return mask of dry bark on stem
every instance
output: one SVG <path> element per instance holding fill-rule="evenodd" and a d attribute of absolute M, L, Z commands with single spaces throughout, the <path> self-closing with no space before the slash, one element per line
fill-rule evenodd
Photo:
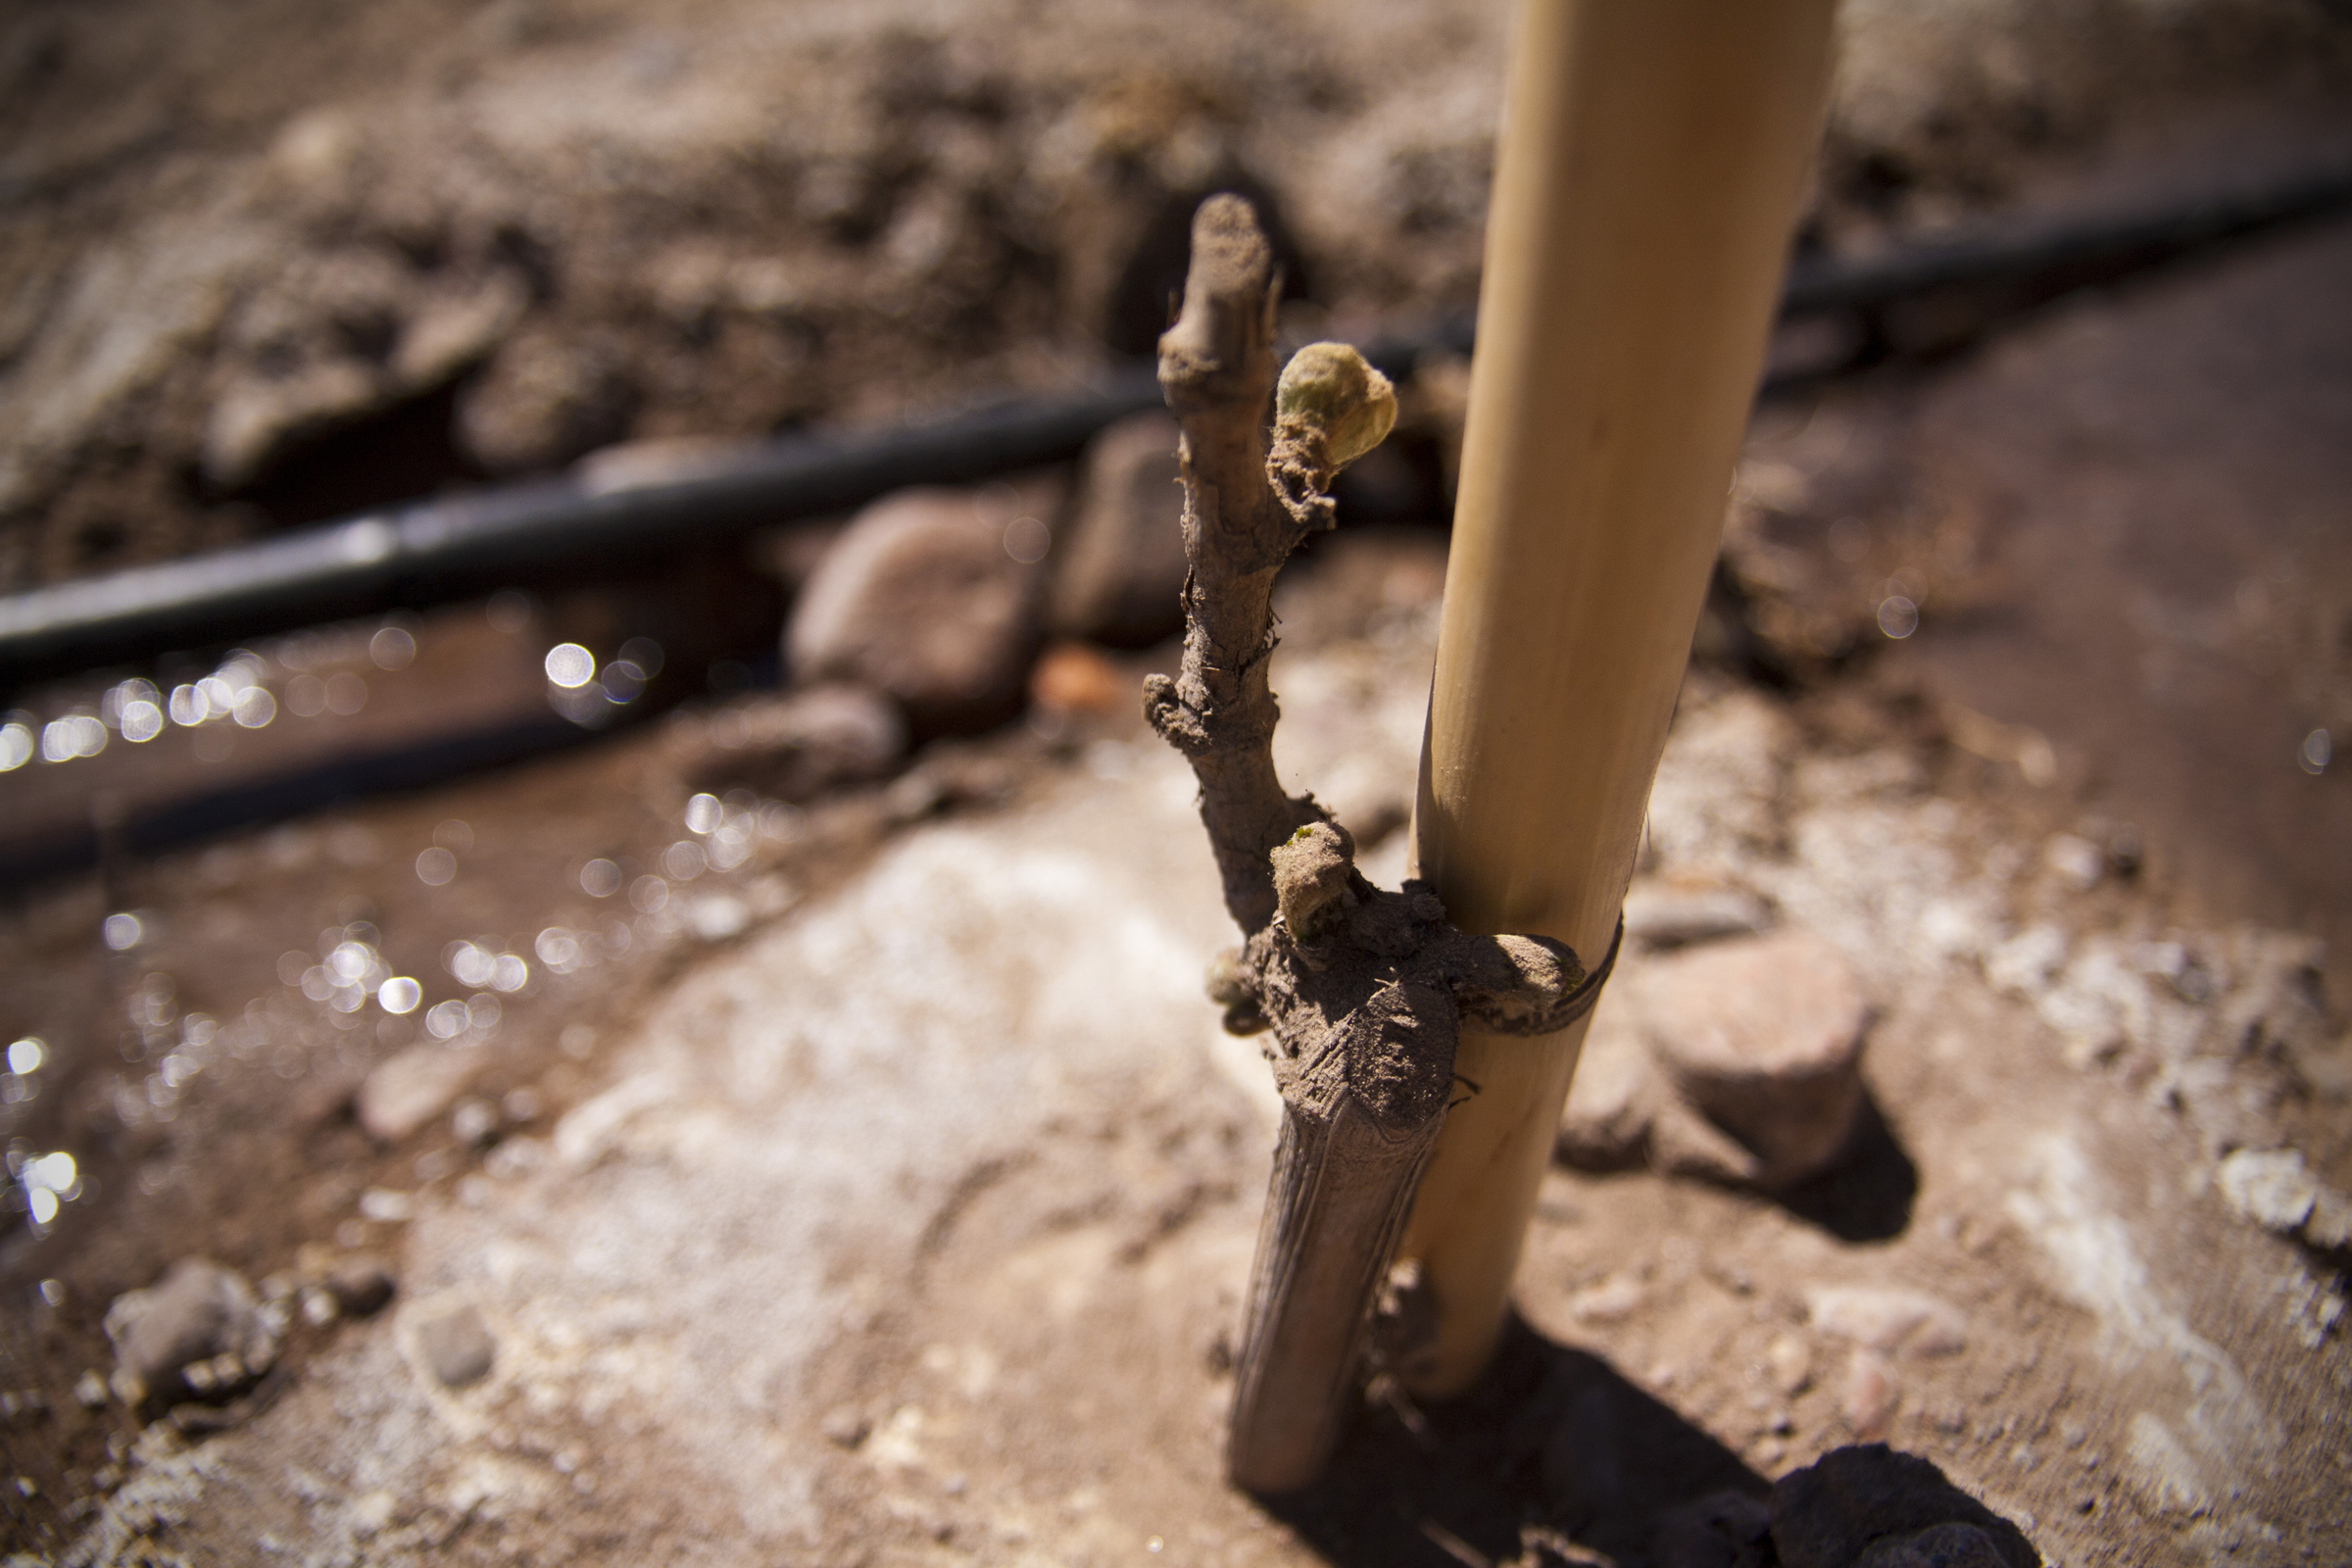
<path fill-rule="evenodd" d="M 1217 858 L 1228 910 L 1247 933 L 1261 929 L 1275 913 L 1267 855 L 1298 827 L 1323 818 L 1311 803 L 1290 799 L 1279 786 L 1270 752 L 1278 710 L 1267 681 L 1272 647 L 1270 599 L 1276 572 L 1309 528 L 1276 501 L 1264 477 L 1276 370 L 1272 338 L 1276 299 L 1270 252 L 1246 201 L 1213 197 L 1197 213 L 1185 300 L 1179 319 L 1160 342 L 1159 377 L 1168 405 L 1181 420 L 1187 557 L 1185 652 L 1179 677 L 1148 679 L 1145 710 L 1156 729 L 1189 758 L 1201 787 L 1201 814 Z"/>
<path fill-rule="evenodd" d="M 1565 1027 L 1589 1007 L 1599 986 L 1564 945 L 1539 938 L 1471 936 L 1452 927 L 1425 883 L 1379 891 L 1354 870 L 1352 842 L 1314 802 L 1283 793 L 1270 757 L 1277 708 L 1268 684 L 1273 578 L 1294 547 L 1334 517 L 1326 490 L 1337 471 L 1384 437 L 1395 408 L 1387 382 L 1340 344 L 1301 349 L 1276 385 L 1271 257 L 1247 203 L 1220 195 L 1200 209 L 1182 317 L 1161 341 L 1160 380 L 1184 429 L 1187 638 L 1181 674 L 1146 681 L 1146 714 L 1192 760 L 1229 908 L 1248 940 L 1211 980 L 1234 1028 L 1271 1028 L 1268 1052 L 1285 1111 L 1248 1304 L 1228 1455 L 1235 1482 L 1254 1492 L 1285 1493 L 1313 1481 L 1328 1457 L 1355 1389 L 1374 1311 L 1416 1183 L 1446 1116 L 1461 1021 L 1503 1033 L 1538 1034 Z"/>

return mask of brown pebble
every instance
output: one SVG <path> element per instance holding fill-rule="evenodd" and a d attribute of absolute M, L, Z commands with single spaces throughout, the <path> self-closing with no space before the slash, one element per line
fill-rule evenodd
<path fill-rule="evenodd" d="M 1101 655 L 1083 644 L 1064 642 L 1046 650 L 1031 672 L 1030 685 L 1032 700 L 1043 707 L 1063 711 L 1106 711 L 1133 704 L 1135 679 L 1121 676 Z"/>
<path fill-rule="evenodd" d="M 794 607 L 785 636 L 786 662 L 795 682 L 850 681 L 880 691 L 898 704 L 913 730 L 925 734 L 984 731 L 1019 710 L 1037 639 L 1038 564 L 1008 537 L 1014 510 L 982 493 L 920 488 L 898 492 L 872 504 L 855 518 L 809 578 Z"/>
<path fill-rule="evenodd" d="M 1850 1429 L 1865 1443 L 1885 1436 L 1900 1396 L 1885 1356 L 1867 1348 L 1857 1348 L 1850 1360 L 1842 1396 L 1841 1413 Z"/>
<path fill-rule="evenodd" d="M 495 1358 L 496 1343 L 476 1308 L 467 1303 L 448 1310 L 421 1322 L 416 1332 L 416 1344 L 430 1371 L 443 1386 L 454 1389 L 470 1385 L 487 1375 Z"/>
<path fill-rule="evenodd" d="M 371 1257 L 356 1257 L 339 1262 L 327 1276 L 325 1286 L 340 1311 L 353 1317 L 365 1317 L 377 1311 L 391 1299 L 396 1288 L 394 1277 L 382 1262 Z"/>
<path fill-rule="evenodd" d="M 357 1092 L 356 1108 L 361 1125 L 377 1143 L 395 1144 L 437 1118 L 457 1100 L 480 1065 L 478 1056 L 435 1043 L 411 1046 L 383 1061 L 370 1071 Z"/>
<path fill-rule="evenodd" d="M 1857 979 L 1839 953 L 1817 935 L 1794 931 L 1708 944 L 1656 963 L 1646 1021 L 1657 1062 L 1679 1097 L 1754 1157 L 1753 1171 L 1727 1171 L 1768 1189 L 1788 1186 L 1830 1167 L 1848 1144 L 1863 1099 L 1859 1065 L 1867 1009 Z"/>
<path fill-rule="evenodd" d="M 1050 616 L 1055 633 L 1128 647 L 1146 647 L 1182 629 L 1181 600 L 1188 564 L 1184 550 L 1177 421 L 1162 410 L 1136 414 L 1104 430 L 1090 447 L 1083 462 L 1078 503 L 1072 510 L 1057 556 L 1050 597 Z"/>
<path fill-rule="evenodd" d="M 818 1423 L 821 1435 L 840 1447 L 854 1449 L 861 1445 L 870 1432 L 870 1423 L 864 1414 L 854 1406 L 842 1405 L 829 1410 Z"/>

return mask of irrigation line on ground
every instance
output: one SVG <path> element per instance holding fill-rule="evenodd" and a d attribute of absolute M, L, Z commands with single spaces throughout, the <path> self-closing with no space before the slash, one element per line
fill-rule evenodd
<path fill-rule="evenodd" d="M 1089 390 L 1005 403 L 906 428 L 841 436 L 794 435 L 728 454 L 668 476 L 602 486 L 579 473 L 401 505 L 231 549 L 0 597 L 0 692 L 60 674 L 400 606 L 419 606 L 486 591 L 514 576 L 588 561 L 622 566 L 688 543 L 739 536 L 763 525 L 847 510 L 903 485 L 964 483 L 1070 458 L 1109 422 L 1159 403 L 1150 366 L 1122 366 Z M 1859 261 L 1796 258 L 1780 305 L 1783 318 L 1875 309 L 1944 288 L 2095 271 L 2108 275 L 2352 203 L 2352 160 L 2330 159 L 2271 178 L 2135 210 L 2010 222 Z M 1407 373 L 1425 352 L 1469 352 L 1472 327 L 1466 318 L 1425 333 L 1366 346 L 1366 359 L 1392 375 Z"/>

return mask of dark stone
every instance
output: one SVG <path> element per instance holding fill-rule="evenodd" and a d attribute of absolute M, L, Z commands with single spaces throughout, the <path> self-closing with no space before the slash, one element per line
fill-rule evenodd
<path fill-rule="evenodd" d="M 258 1300 L 244 1277 L 208 1259 L 190 1256 L 175 1263 L 155 1286 L 117 1297 L 103 1322 L 121 1369 L 136 1379 L 145 1393 L 159 1397 L 187 1388 L 180 1370 L 192 1363 L 210 1363 L 225 1355 L 259 1367 L 274 1358 L 274 1345 L 260 1315 Z M 243 1366 L 232 1379 L 242 1382 Z"/>
<path fill-rule="evenodd" d="M 341 1261 L 328 1274 L 324 1286 L 344 1315 L 364 1318 L 379 1310 L 391 1299 L 396 1288 L 394 1278 L 384 1264 L 374 1258 L 361 1257 Z"/>
<path fill-rule="evenodd" d="M 1990 1537 L 1974 1525 L 1950 1522 L 1902 1536 L 1883 1538 L 1873 1544 L 1857 1561 L 1855 1568 L 2007 1568 L 2006 1561 Z"/>
<path fill-rule="evenodd" d="M 1953 1524 L 1968 1526 L 1990 1545 L 2001 1568 L 2040 1568 L 2041 1559 L 2022 1531 L 1953 1485 L 1932 1461 L 1877 1444 L 1834 1449 L 1814 1464 L 1782 1477 L 1770 1494 L 1771 1535 L 1783 1568 L 1860 1568 L 1866 1552 L 1885 1538 L 1917 1538 L 1936 1527 Z M 1929 1538 L 1918 1549 L 1955 1551 L 1974 1548 L 1963 1537 Z M 1976 1558 L 1956 1555 L 1917 1559 L 1928 1563 L 1948 1562 L 1951 1568 L 1975 1568 Z M 1870 1568 L 1891 1568 L 1914 1560 L 1899 1556 L 1870 1559 Z"/>

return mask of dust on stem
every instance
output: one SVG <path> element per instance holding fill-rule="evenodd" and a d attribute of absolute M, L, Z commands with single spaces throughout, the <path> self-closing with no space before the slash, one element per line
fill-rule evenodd
<path fill-rule="evenodd" d="M 1336 519 L 1328 488 L 1340 470 L 1387 436 L 1396 407 L 1389 382 L 1347 345 L 1316 344 L 1298 351 L 1276 380 L 1271 255 L 1247 202 L 1227 194 L 1199 209 L 1182 314 L 1160 342 L 1160 384 L 1182 426 L 1187 629 L 1181 672 L 1146 681 L 1145 710 L 1153 726 L 1192 760 L 1228 907 L 1247 941 L 1212 968 L 1209 989 L 1239 1032 L 1262 1030 L 1285 1111 L 1250 1294 L 1228 1453 L 1233 1479 L 1254 1492 L 1294 1491 L 1320 1473 L 1350 1406 L 1398 1233 L 1452 1094 L 1454 1046 L 1464 1017 L 1498 1032 L 1533 1034 L 1565 1027 L 1591 1005 L 1600 982 L 1556 941 L 1459 932 L 1426 883 L 1381 891 L 1355 870 L 1353 840 L 1316 803 L 1281 790 L 1270 754 L 1278 709 L 1269 685 L 1274 577 L 1295 547 Z"/>

